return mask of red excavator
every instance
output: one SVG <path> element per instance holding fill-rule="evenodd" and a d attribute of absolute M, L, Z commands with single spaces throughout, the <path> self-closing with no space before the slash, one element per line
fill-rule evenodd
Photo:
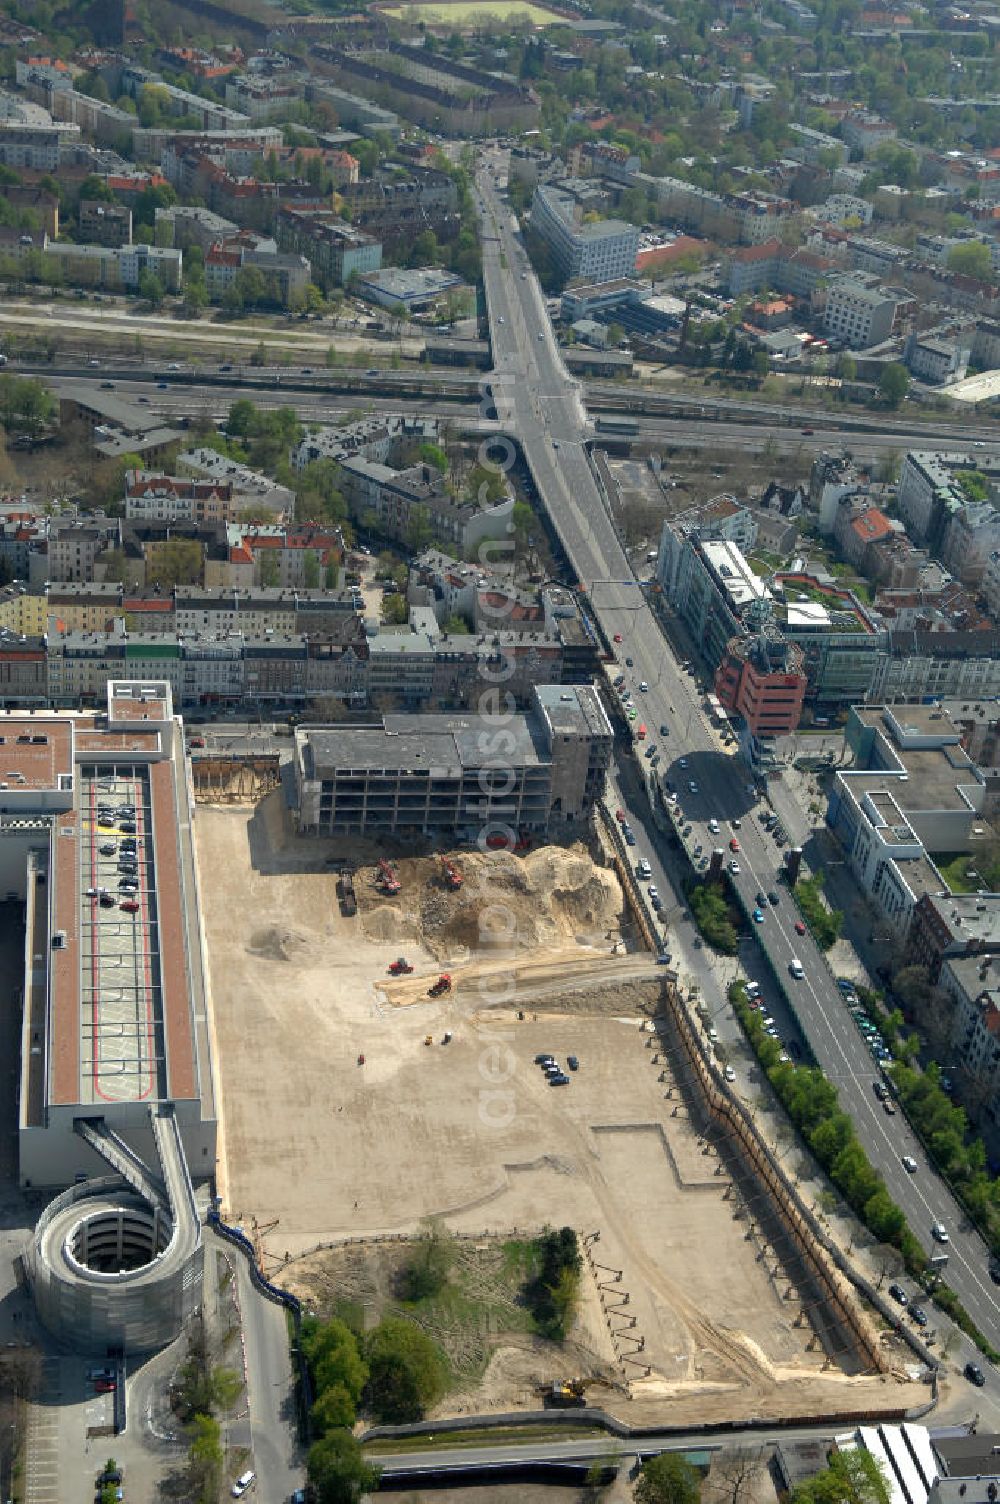
<path fill-rule="evenodd" d="M 401 888 L 401 884 L 395 868 L 386 858 L 379 859 L 376 881 L 385 893 L 392 895 L 397 894 Z"/>
<path fill-rule="evenodd" d="M 451 991 L 452 987 L 452 979 L 450 974 L 441 974 L 436 982 L 432 984 L 428 991 L 428 996 L 432 998 L 438 997 Z"/>
<path fill-rule="evenodd" d="M 404 957 L 399 957 L 388 966 L 388 973 L 393 976 L 398 976 L 412 973 L 414 969 L 413 965 L 407 961 Z"/>
<path fill-rule="evenodd" d="M 439 857 L 444 882 L 451 890 L 457 890 L 461 888 L 463 883 L 463 875 L 456 863 L 442 853 Z"/>

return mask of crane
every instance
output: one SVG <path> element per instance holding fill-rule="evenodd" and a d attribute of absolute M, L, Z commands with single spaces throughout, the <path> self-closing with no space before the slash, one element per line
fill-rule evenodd
<path fill-rule="evenodd" d="M 441 865 L 442 873 L 446 886 L 453 890 L 461 888 L 463 881 L 463 875 L 456 863 L 444 854 L 439 854 L 439 860 Z"/>

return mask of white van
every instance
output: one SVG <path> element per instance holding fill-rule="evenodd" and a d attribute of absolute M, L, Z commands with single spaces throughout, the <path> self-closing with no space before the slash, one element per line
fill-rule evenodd
<path fill-rule="evenodd" d="M 801 961 L 797 958 L 793 957 L 789 964 L 789 972 L 794 979 L 801 979 L 804 975 L 804 969 Z"/>

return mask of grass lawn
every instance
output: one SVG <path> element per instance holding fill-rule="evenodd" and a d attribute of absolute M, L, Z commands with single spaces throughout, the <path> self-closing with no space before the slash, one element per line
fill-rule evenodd
<path fill-rule="evenodd" d="M 966 877 L 967 870 L 980 870 L 974 857 L 966 852 L 957 855 L 936 859 L 935 864 L 942 874 L 950 890 L 955 893 L 974 893 L 981 887 L 990 886 L 983 875 L 976 879 Z"/>
<path fill-rule="evenodd" d="M 506 21 L 525 16 L 533 26 L 565 24 L 567 19 L 528 0 L 455 0 L 454 4 L 428 0 L 428 3 L 405 3 L 385 8 L 383 13 L 395 19 L 405 18 L 411 22 L 424 22 L 430 25 L 474 26 L 478 23 L 494 20 Z"/>
<path fill-rule="evenodd" d="M 479 1379 L 504 1333 L 537 1334 L 538 1328 L 524 1295 L 526 1284 L 539 1272 L 536 1248 L 530 1240 L 484 1239 L 479 1245 L 456 1239 L 446 1282 L 438 1293 L 413 1301 L 401 1298 L 400 1277 L 415 1245 L 401 1244 L 380 1248 L 377 1257 L 358 1257 L 353 1249 L 339 1250 L 332 1256 L 328 1279 L 329 1299 L 317 1288 L 311 1303 L 321 1317 L 335 1316 L 360 1332 L 375 1318 L 400 1315 L 414 1322 L 442 1347 L 454 1385 Z M 559 1348 L 553 1344 L 554 1363 Z"/>

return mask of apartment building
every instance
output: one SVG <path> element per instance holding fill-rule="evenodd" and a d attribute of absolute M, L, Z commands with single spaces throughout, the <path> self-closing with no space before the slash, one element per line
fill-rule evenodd
<path fill-rule="evenodd" d="M 916 906 L 907 941 L 908 960 L 913 964 L 926 967 L 932 981 L 939 981 L 944 963 L 957 958 L 1000 956 L 1000 894 L 953 894 L 942 890 L 938 894 L 925 894 Z"/>
<path fill-rule="evenodd" d="M 132 469 L 126 472 L 124 483 L 125 516 L 129 520 L 154 521 L 190 520 L 199 523 L 213 523 L 230 521 L 237 511 L 232 482 L 202 481 L 155 472 Z"/>
<path fill-rule="evenodd" d="M 380 50 L 353 50 L 320 44 L 314 47 L 313 55 L 337 85 L 350 89 L 431 130 L 463 136 L 477 136 L 536 128 L 542 115 L 539 97 L 530 86 L 518 83 L 498 73 L 485 72 L 406 43 L 389 41 Z"/>
<path fill-rule="evenodd" d="M 922 335 L 912 333 L 908 336 L 904 350 L 903 360 L 911 374 L 917 379 L 931 385 L 944 385 L 962 380 L 967 372 L 970 355 L 970 347 L 959 339 L 939 337 L 930 332 Z"/>
<path fill-rule="evenodd" d="M 340 186 L 340 198 L 350 211 L 350 223 L 393 249 L 410 241 L 425 230 L 430 230 L 441 240 L 452 239 L 460 226 L 457 185 L 450 175 L 435 168 L 410 165 L 405 174 L 382 171 L 362 179 L 355 170 L 352 180 Z"/>
<path fill-rule="evenodd" d="M 287 119 L 303 98 L 303 81 L 297 77 L 287 78 L 281 76 L 265 77 L 246 74 L 227 78 L 225 85 L 225 103 L 254 123 Z"/>
<path fill-rule="evenodd" d="M 176 464 L 178 473 L 202 477 L 231 486 L 234 504 L 240 513 L 257 516 L 277 514 L 291 516 L 294 509 L 294 490 L 277 483 L 264 474 L 211 448 L 197 447 L 178 454 Z"/>
<path fill-rule="evenodd" d="M 843 276 L 832 281 L 829 286 L 824 317 L 824 327 L 827 333 L 853 349 L 864 349 L 881 343 L 891 336 L 896 313 L 897 301 L 893 295 L 850 276 Z"/>
<path fill-rule="evenodd" d="M 205 256 L 205 281 L 209 298 L 214 301 L 222 300 L 243 268 L 254 269 L 263 277 L 265 296 L 268 301 L 282 308 L 288 308 L 304 295 L 312 276 L 310 263 L 303 255 L 277 252 L 272 241 L 244 229 L 212 244 Z"/>
<path fill-rule="evenodd" d="M 166 243 L 183 250 L 195 244 L 206 254 L 215 243 L 239 232 L 239 227 L 235 222 L 204 208 L 178 205 L 167 208 L 156 208 L 155 213 L 155 239 L 158 244 Z"/>
<path fill-rule="evenodd" d="M 125 205 L 98 200 L 81 198 L 78 208 L 79 230 L 82 242 L 118 249 L 132 243 L 132 211 Z"/>
<path fill-rule="evenodd" d="M 844 738 L 855 754 L 855 767 L 837 772 L 827 808 L 827 823 L 840 841 L 859 886 L 902 943 L 908 936 L 917 904 L 924 895 L 945 893 L 947 885 L 932 860 L 933 853 L 971 850 L 977 838 L 985 797 L 985 780 L 961 746 L 957 728 L 933 706 L 910 704 L 851 708 Z"/>
<path fill-rule="evenodd" d="M 61 122 L 44 125 L 26 125 L 0 120 L 0 164 L 15 169 L 25 169 L 53 174 L 57 172 L 65 146 L 79 135 L 79 127 Z"/>
<path fill-rule="evenodd" d="M 85 582 L 93 579 L 96 560 L 107 549 L 121 547 L 121 527 L 117 519 L 92 516 L 86 517 L 72 517 L 53 520 L 49 528 L 48 547 L 49 578 L 54 581 L 67 582 Z"/>
<path fill-rule="evenodd" d="M 578 218 L 578 206 L 569 194 L 548 185 L 541 184 L 535 189 L 531 210 L 531 227 L 549 246 L 563 280 L 585 279 L 595 284 L 621 280 L 634 275 L 639 243 L 639 228 L 624 221 L 611 219 L 584 223 Z"/>
<path fill-rule="evenodd" d="M 311 263 L 313 281 L 325 289 L 344 286 L 353 275 L 378 270 L 382 261 L 382 246 L 379 240 L 338 217 L 333 211 L 283 206 L 278 214 L 276 232 L 278 245 L 286 252 L 301 255 Z"/>
<path fill-rule="evenodd" d="M 994 1123 L 1000 1121 L 1000 967 L 990 954 L 982 954 L 948 958 L 941 966 L 939 985 L 953 1003 L 952 1044 L 958 1063 L 975 1089 L 972 1095 L 981 1096 L 984 1113 Z M 988 912 L 984 897 L 981 913 Z"/>
<path fill-rule="evenodd" d="M 843 139 L 853 154 L 868 157 L 874 154 L 880 146 L 895 139 L 897 135 L 896 127 L 876 114 L 865 111 L 851 111 L 843 117 L 840 128 Z"/>

